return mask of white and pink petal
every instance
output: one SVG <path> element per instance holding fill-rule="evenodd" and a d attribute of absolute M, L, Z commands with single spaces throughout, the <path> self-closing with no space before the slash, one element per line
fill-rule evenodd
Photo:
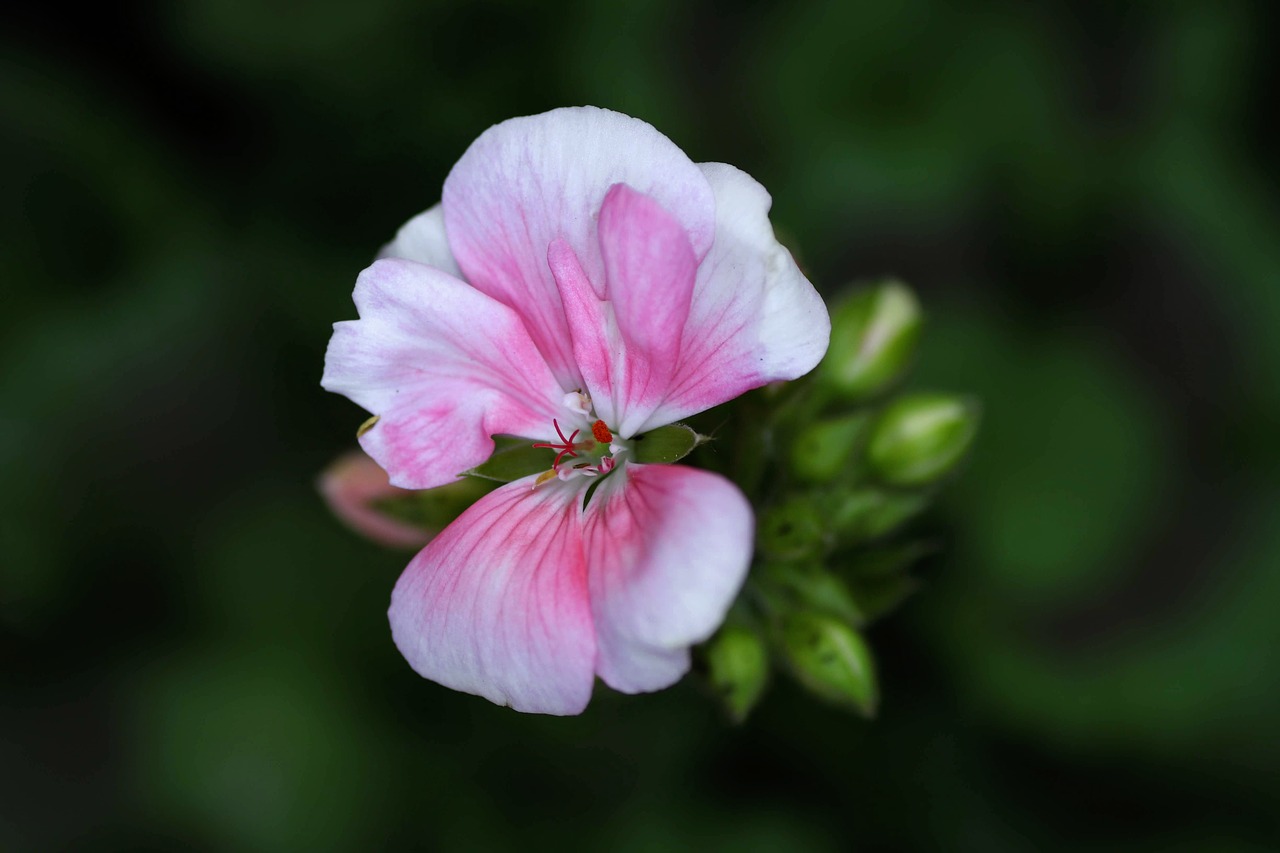
<path fill-rule="evenodd" d="M 588 704 L 593 688 L 596 649 L 581 532 L 581 489 L 554 481 L 533 490 L 531 477 L 500 487 L 469 508 L 414 558 L 395 586 L 389 615 L 394 641 L 413 669 L 427 679 L 522 711 L 560 715 L 579 714 Z"/>
<path fill-rule="evenodd" d="M 514 434 L 536 439 L 550 439 L 552 419 L 559 415 L 563 392 L 540 355 L 516 312 L 437 268 L 401 259 L 384 259 L 361 273 L 353 296 L 361 319 L 337 323 L 327 352 L 322 387 L 343 394 L 380 418 L 360 439 L 361 447 L 388 472 L 392 484 L 410 490 L 447 484 L 465 470 L 485 461 L 493 451 L 492 434 Z"/>
<path fill-rule="evenodd" d="M 609 187 L 622 182 L 654 199 L 681 224 L 699 260 L 709 251 L 715 232 L 714 198 L 706 176 L 677 146 L 646 122 L 612 111 L 581 106 L 510 120 L 491 127 L 472 144 L 447 177 L 442 197 L 451 252 L 470 283 L 520 312 L 554 373 L 567 389 L 581 383 L 573 356 L 571 340 L 557 287 L 547 263 L 548 248 L 557 238 L 565 241 L 575 254 L 598 297 L 604 298 L 604 264 L 597 235 L 597 216 Z"/>
<path fill-rule="evenodd" d="M 677 379 L 663 404 L 651 414 L 641 430 L 662 426 L 705 410 L 773 381 L 795 379 L 813 369 L 825 354 L 830 334 L 830 319 L 822 299 L 775 236 L 768 215 L 772 200 L 766 190 L 746 173 L 727 164 L 707 163 L 700 165 L 716 197 L 716 233 L 714 245 L 700 265 L 687 322 L 683 329 Z"/>
<path fill-rule="evenodd" d="M 432 266 L 458 278 L 462 278 L 460 270 L 448 244 L 444 223 L 443 207 L 440 203 L 413 217 L 400 228 L 392 241 L 384 246 L 378 254 L 379 258 L 401 258 Z"/>

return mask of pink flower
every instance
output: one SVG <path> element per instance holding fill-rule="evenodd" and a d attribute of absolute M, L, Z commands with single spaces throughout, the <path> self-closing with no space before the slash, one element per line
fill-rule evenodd
<path fill-rule="evenodd" d="M 748 175 L 725 164 L 695 164 L 648 123 L 597 108 L 573 108 L 502 122 L 474 142 L 445 181 L 442 203 L 411 220 L 357 282 L 354 298 L 361 319 L 336 324 L 322 382 L 381 418 L 360 442 L 399 487 L 421 489 L 446 483 L 490 457 L 494 434 L 519 435 L 559 451 L 554 472 L 511 482 L 476 502 L 416 556 L 396 584 L 389 614 L 394 640 L 412 667 L 425 678 L 525 711 L 567 715 L 583 711 L 597 676 L 624 693 L 655 691 L 675 683 L 689 669 L 689 648 L 714 633 L 743 582 L 752 553 L 753 519 L 750 505 L 737 487 L 719 475 L 682 466 L 638 464 L 629 458 L 634 438 L 772 381 L 798 377 L 816 366 L 826 348 L 830 324 L 822 301 L 771 232 L 768 193 Z"/>

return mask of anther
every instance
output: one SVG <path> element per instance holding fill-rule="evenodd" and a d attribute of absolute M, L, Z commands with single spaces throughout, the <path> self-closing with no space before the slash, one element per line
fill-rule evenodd
<path fill-rule="evenodd" d="M 607 445 L 611 444 L 613 440 L 613 434 L 603 420 L 596 420 L 591 427 L 592 433 L 598 443 Z"/>

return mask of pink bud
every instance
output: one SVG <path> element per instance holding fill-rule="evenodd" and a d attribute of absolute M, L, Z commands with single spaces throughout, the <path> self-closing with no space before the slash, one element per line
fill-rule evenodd
<path fill-rule="evenodd" d="M 399 548 L 419 548 L 431 540 L 438 531 L 426 529 L 395 518 L 378 509 L 376 503 L 391 498 L 412 497 L 414 493 L 391 485 L 385 471 L 361 450 L 345 453 L 333 462 L 320 476 L 317 487 L 332 512 L 353 531 L 381 545 Z"/>

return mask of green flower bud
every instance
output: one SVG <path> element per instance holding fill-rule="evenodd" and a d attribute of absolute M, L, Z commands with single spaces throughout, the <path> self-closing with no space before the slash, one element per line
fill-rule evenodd
<path fill-rule="evenodd" d="M 815 421 L 802 429 L 793 442 L 791 456 L 791 469 L 799 478 L 810 482 L 821 483 L 833 481 L 842 475 L 849 475 L 870 423 L 870 417 L 865 414 L 855 414 Z"/>
<path fill-rule="evenodd" d="M 922 321 L 920 306 L 913 293 L 905 284 L 891 280 L 855 294 L 836 307 L 832 314 L 832 330 L 828 352 L 819 369 L 818 378 L 830 391 L 849 401 L 865 400 L 888 388 L 904 374 L 914 356 Z"/>
<path fill-rule="evenodd" d="M 864 579 L 853 584 L 852 593 L 863 613 L 866 622 L 872 622 L 880 619 L 889 614 L 920 588 L 920 582 L 910 575 L 900 574 L 894 576 L 870 579 Z"/>
<path fill-rule="evenodd" d="M 898 486 L 917 487 L 932 483 L 953 470 L 969 449 L 976 434 L 979 417 L 979 405 L 970 399 L 938 394 L 916 394 L 899 398 L 886 406 L 873 425 L 867 449 L 867 460 L 874 473 L 884 482 Z"/>
<path fill-rule="evenodd" d="M 768 680 L 769 662 L 766 647 L 759 634 L 744 625 L 725 625 L 707 645 L 704 650 L 710 684 L 722 701 L 731 719 L 736 723 L 743 722 L 762 696 Z"/>
<path fill-rule="evenodd" d="M 878 690 L 871 653 L 861 635 L 839 619 L 817 612 L 796 612 L 783 617 L 778 628 L 781 650 L 790 670 L 800 683 L 820 697 L 855 710 L 868 717 L 874 716 L 878 702 Z"/>
<path fill-rule="evenodd" d="M 888 491 L 873 487 L 837 491 L 829 497 L 825 512 L 837 543 L 847 546 L 860 544 L 887 536 L 921 513 L 929 504 L 928 496 L 918 493 Z"/>
<path fill-rule="evenodd" d="M 825 550 L 827 537 L 822 517 L 810 500 L 800 496 L 796 496 L 765 511 L 759 520 L 757 530 L 757 545 L 764 555 L 779 560 L 797 560 L 818 556 Z"/>
<path fill-rule="evenodd" d="M 760 593 L 768 599 L 772 610 L 779 612 L 801 609 L 822 611 L 854 625 L 863 624 L 865 618 L 844 582 L 821 565 L 816 563 L 764 563 L 757 571 Z"/>

